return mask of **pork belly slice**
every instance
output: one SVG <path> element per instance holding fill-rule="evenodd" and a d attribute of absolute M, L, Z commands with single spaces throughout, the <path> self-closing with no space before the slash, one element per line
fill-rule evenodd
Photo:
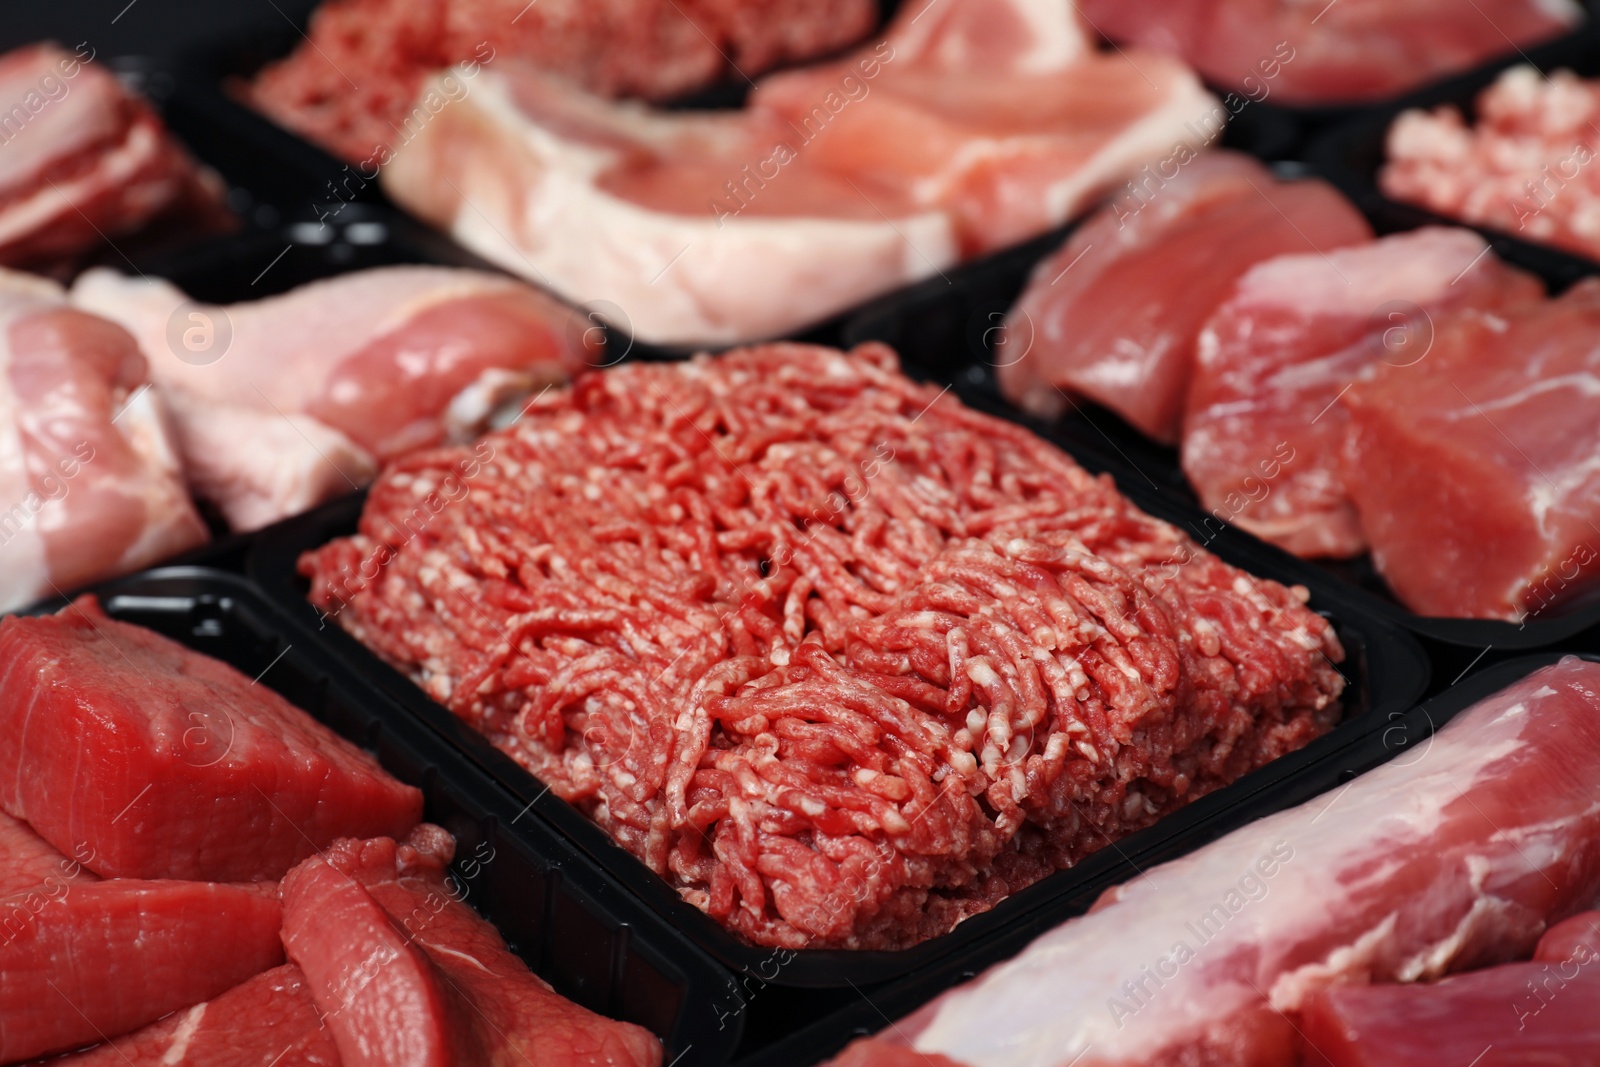
<path fill-rule="evenodd" d="M 112 619 L 87 595 L 53 616 L 5 618 L 0 625 L 0 803 L 64 853 L 90 852 L 81 862 L 100 875 L 123 878 L 187 878 L 229 882 L 278 878 L 295 863 L 338 837 L 352 833 L 404 833 L 421 818 L 422 794 L 388 776 L 374 760 L 274 692 L 224 664 L 142 628 Z"/>
<path fill-rule="evenodd" d="M 1591 905 L 1600 878 L 1600 665 L 1570 657 L 1534 673 L 1459 714 L 1426 744 L 1364 775 L 1338 792 L 1266 818 L 1108 892 L 1089 914 L 1038 938 L 1018 956 L 949 991 L 882 1034 L 856 1044 L 835 1062 L 856 1067 L 910 1063 L 909 1053 L 937 1054 L 969 1067 L 1103 1067 L 1152 1063 L 1291 1065 L 1299 1062 L 1298 1022 L 1320 991 L 1347 984 L 1422 981 L 1525 956 L 1549 925 Z"/>

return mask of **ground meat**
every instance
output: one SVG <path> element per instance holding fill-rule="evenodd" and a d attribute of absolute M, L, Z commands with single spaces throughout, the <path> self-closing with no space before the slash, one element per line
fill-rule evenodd
<path fill-rule="evenodd" d="M 1505 72 L 1477 98 L 1477 125 L 1469 125 L 1458 108 L 1446 105 L 1429 112 L 1414 110 L 1401 113 L 1386 138 L 1388 159 L 1379 176 L 1385 195 L 1424 206 L 1433 212 L 1600 259 L 1600 167 L 1590 166 L 1600 155 L 1600 80 L 1585 80 L 1564 69 L 1547 76 L 1531 66 L 1518 66 Z"/>
<path fill-rule="evenodd" d="M 1337 715 L 1342 648 L 1327 622 L 1305 606 L 1306 591 L 1251 577 L 1214 557 L 1028 432 L 902 377 L 890 350 L 873 344 L 850 353 L 783 343 L 675 364 L 634 364 L 590 374 L 537 400 L 515 425 L 468 448 L 435 450 L 398 461 L 374 484 L 358 532 L 302 557 L 314 603 L 593 819 L 691 901 L 750 941 L 761 945 L 892 949 L 916 943 L 1324 732 Z"/>
<path fill-rule="evenodd" d="M 401 150 L 424 76 L 457 63 L 531 61 L 602 95 L 666 99 L 699 89 L 730 76 L 742 80 L 770 68 L 835 52 L 864 37 L 878 21 L 877 0 L 402 0 L 327 0 L 314 15 L 306 42 L 287 58 L 267 66 L 245 90 L 247 98 L 266 114 L 353 162 L 386 162 L 384 151 Z"/>

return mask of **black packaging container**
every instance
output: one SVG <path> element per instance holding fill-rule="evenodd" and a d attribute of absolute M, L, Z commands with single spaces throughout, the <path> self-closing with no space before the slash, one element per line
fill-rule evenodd
<path fill-rule="evenodd" d="M 1433 733 L 1460 712 L 1563 657 L 1561 653 L 1536 653 L 1509 659 L 1483 669 L 1417 707 L 1373 721 L 1337 751 L 1311 766 L 1286 770 L 1242 804 L 1209 822 L 1181 851 L 1150 854 L 1141 866 L 1147 868 L 1174 858 L 1258 820 L 1303 803 L 1348 783 L 1360 774 L 1405 753 L 1423 751 Z M 1020 952 L 1033 940 L 1060 924 L 1041 914 L 1026 917 L 969 952 L 945 960 L 906 979 L 875 990 L 860 991 L 856 1000 L 827 1018 L 798 1031 L 769 1048 L 760 1057 L 736 1061 L 738 1067 L 809 1067 L 836 1053 L 854 1038 L 878 1032 L 944 992 Z M 1264 779 L 1275 772 L 1276 763 L 1256 775 Z M 1582 654 L 1584 659 L 1600 662 L 1600 654 Z"/>
<path fill-rule="evenodd" d="M 597 1012 L 645 1026 L 664 1040 L 666 1063 L 715 1065 L 726 1062 L 739 1038 L 741 1019 L 719 1021 L 712 1007 L 727 988 L 728 978 L 713 962 L 606 877 L 589 859 L 527 812 L 518 801 L 409 716 L 393 708 L 323 654 L 317 643 L 286 631 L 278 614 L 245 579 L 203 567 L 167 567 L 96 587 L 102 605 L 114 618 L 146 627 L 229 664 L 275 690 L 338 733 L 372 751 L 392 775 L 424 790 L 427 820 L 449 829 L 459 842 L 452 872 L 466 890 L 465 899 L 496 925 L 511 947 L 562 995 Z M 51 611 L 63 601 L 40 606 Z"/>
<path fill-rule="evenodd" d="M 1451 674 L 1472 663 L 1473 654 L 1553 647 L 1595 647 L 1600 644 L 1600 598 L 1559 607 L 1518 622 L 1418 616 L 1397 602 L 1366 556 L 1351 561 L 1302 561 L 1203 511 L 1180 466 L 1177 450 L 1154 442 L 1113 413 L 1088 401 L 1075 401 L 1061 419 L 1045 420 L 1025 415 L 1001 396 L 996 379 L 999 329 L 1039 263 L 1054 253 L 1072 232 L 1070 226 L 1022 246 L 957 268 L 946 275 L 875 301 L 852 318 L 841 333 L 845 346 L 879 340 L 896 348 L 911 367 L 921 367 L 926 376 L 955 383 L 952 391 L 973 407 L 1017 421 L 1074 453 L 1088 468 L 1113 472 L 1120 487 L 1143 507 L 1177 524 L 1202 543 L 1228 558 L 1220 546 L 1234 539 L 1249 546 L 1249 553 L 1291 567 L 1312 590 L 1338 588 L 1351 603 L 1437 643 Z M 1558 252 L 1524 245 L 1505 258 L 1559 287 L 1573 280 L 1559 269 L 1558 259 L 1585 262 Z M 1356 198 L 1379 232 L 1391 232 L 1438 220 L 1430 216 L 1402 218 L 1403 205 L 1373 207 Z M 1309 169 L 1299 164 L 1280 164 L 1274 169 L 1284 178 L 1305 176 Z M 1493 238 L 1497 252 L 1511 239 Z M 1586 273 L 1600 272 L 1600 264 L 1587 264 Z"/>

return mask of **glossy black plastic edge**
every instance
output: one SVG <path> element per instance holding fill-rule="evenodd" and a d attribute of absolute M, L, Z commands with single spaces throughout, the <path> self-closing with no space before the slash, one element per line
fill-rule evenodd
<path fill-rule="evenodd" d="M 1324 759 L 1294 775 L 1285 774 L 1264 785 L 1253 798 L 1220 815 L 1209 824 L 1207 841 L 1215 840 L 1260 819 L 1311 800 L 1346 784 L 1364 772 L 1421 745 L 1458 713 L 1570 653 L 1544 652 L 1520 656 L 1486 667 L 1422 704 L 1374 721 L 1361 734 Z M 852 1039 L 874 1033 L 920 1008 L 940 994 L 1022 951 L 1031 941 L 1059 924 L 1043 913 L 1028 916 L 969 953 L 946 960 L 909 978 L 863 994 L 858 1001 L 767 1047 L 760 1056 L 740 1059 L 735 1067 L 810 1067 L 840 1051 Z M 1180 852 L 1151 856 L 1150 865 L 1176 858 Z M 1583 653 L 1580 658 L 1600 662 L 1600 654 Z M 1276 764 L 1257 773 L 1265 776 Z"/>
<path fill-rule="evenodd" d="M 549 793 L 541 782 L 427 696 L 416 685 L 315 610 L 306 599 L 306 582 L 296 574 L 296 561 L 302 552 L 354 531 L 364 497 L 357 494 L 266 529 L 256 539 L 246 561 L 247 571 L 291 623 L 309 636 L 315 634 L 352 674 L 383 690 L 545 818 L 698 945 L 739 972 L 762 976 L 767 985 L 821 988 L 886 981 L 984 940 L 1028 912 L 1047 908 L 1059 921 L 1088 903 L 1084 894 L 1124 880 L 1144 865 L 1140 858 L 1151 851 L 1186 850 L 1185 840 L 1212 817 L 1260 788 L 1257 775 L 1285 773 L 1340 744 L 1354 725 L 1403 710 L 1425 695 L 1431 674 L 1428 659 L 1413 636 L 1358 609 L 1328 582 L 1312 588 L 1311 606 L 1331 618 L 1348 654 L 1342 669 L 1348 681 L 1345 720 L 1331 734 L 1162 819 L 1156 824 L 1006 899 L 990 911 L 966 920 L 950 933 L 896 953 L 803 949 L 768 978 L 773 951 L 748 945 L 688 903 L 578 811 Z M 1249 541 L 1224 530 L 1209 547 L 1223 558 L 1255 574 L 1290 584 L 1307 584 L 1296 560 L 1261 552 Z M 1181 511 L 1164 498 L 1134 491 L 1129 498 L 1156 516 L 1176 522 Z"/>
<path fill-rule="evenodd" d="M 146 626 L 256 678 L 373 754 L 393 775 L 425 791 L 427 818 L 448 828 L 459 842 L 453 872 L 466 891 L 464 898 L 492 921 L 520 955 L 561 994 L 599 1013 L 644 1025 L 664 1039 L 666 1062 L 709 1067 L 727 1062 L 738 1042 L 743 1019 L 728 1025 L 714 1015 L 713 1005 L 729 986 L 730 976 L 680 934 L 622 891 L 578 849 L 544 824 L 524 816 L 524 806 L 464 758 L 302 636 L 283 625 L 283 615 L 245 577 L 202 567 L 169 566 L 100 584 L 91 589 L 112 617 Z M 66 602 L 61 598 L 35 606 L 34 612 L 55 610 Z"/>
<path fill-rule="evenodd" d="M 1436 642 L 1466 648 L 1524 651 L 1571 643 L 1581 635 L 1600 639 L 1600 600 L 1518 623 L 1416 615 L 1389 597 L 1346 580 L 1329 567 L 1298 559 L 1201 510 L 1172 450 L 1154 443 L 1109 412 L 1090 404 L 1076 405 L 1058 420 L 1043 420 L 1026 415 L 1000 397 L 994 374 L 991 344 L 999 326 L 1038 266 L 1066 240 L 1074 227 L 1068 226 L 1021 246 L 957 267 L 942 278 L 919 284 L 869 303 L 845 325 L 840 338 L 846 347 L 879 340 L 898 350 L 911 371 L 919 364 L 932 369 L 937 379 L 952 381 L 955 394 L 970 405 L 1020 423 L 1072 452 L 1087 468 L 1112 472 L 1123 490 L 1149 510 L 1158 511 L 1145 497 L 1174 502 L 1176 523 L 1209 548 L 1215 539 L 1241 539 L 1254 553 L 1277 560 L 1296 580 L 1313 588 L 1336 588 L 1362 609 Z M 1551 267 L 1554 260 L 1584 261 L 1486 232 L 1491 244 L 1511 262 L 1544 277 L 1553 285 L 1572 281 Z M 1377 210 L 1361 196 L 1351 197 L 1381 233 L 1433 222 L 1460 225 L 1430 216 L 1407 223 Z M 1279 164 L 1278 171 L 1288 177 L 1310 172 L 1301 164 Z M 1586 264 L 1585 273 L 1600 272 L 1600 264 Z"/>

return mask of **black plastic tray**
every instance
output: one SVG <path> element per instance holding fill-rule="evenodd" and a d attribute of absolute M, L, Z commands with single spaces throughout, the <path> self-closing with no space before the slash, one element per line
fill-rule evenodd
<path fill-rule="evenodd" d="M 1404 753 L 1424 749 L 1434 732 L 1458 713 L 1532 673 L 1561 659 L 1563 653 L 1537 653 L 1510 659 L 1484 669 L 1416 708 L 1372 721 L 1360 734 L 1312 765 L 1274 776 L 1275 764 L 1258 773 L 1259 778 L 1275 777 L 1254 795 L 1211 821 L 1184 848 L 1185 852 L 1260 819 L 1311 800 Z M 861 991 L 851 1004 L 766 1049 L 761 1057 L 737 1061 L 737 1067 L 809 1067 L 832 1055 L 854 1038 L 874 1033 L 909 1014 L 948 989 L 1021 952 L 1033 940 L 1059 925 L 1059 919 L 1039 913 L 1012 925 L 981 946 L 879 990 Z M 1147 856 L 1145 868 L 1180 856 L 1180 851 Z M 1600 662 L 1600 655 L 1582 654 L 1582 658 Z"/>
<path fill-rule="evenodd" d="M 142 625 L 225 662 L 268 685 L 341 734 L 372 751 L 391 774 L 424 790 L 427 819 L 448 828 L 459 841 L 453 873 L 466 889 L 465 899 L 495 924 L 512 947 L 562 995 L 597 1012 L 643 1025 L 664 1039 L 666 1063 L 717 1065 L 726 1062 L 739 1038 L 742 1019 L 719 1020 L 713 1008 L 728 986 L 729 976 L 685 938 L 618 888 L 583 854 L 528 813 L 516 799 L 410 717 L 394 709 L 323 655 L 317 644 L 285 630 L 279 613 L 242 577 L 198 567 L 169 567 L 95 587 L 104 607 L 114 618 Z M 34 610 L 53 610 L 65 602 L 57 599 Z"/>
<path fill-rule="evenodd" d="M 308 583 L 295 572 L 300 553 L 354 531 L 364 497 L 356 494 L 265 530 L 254 542 L 246 562 L 248 572 L 308 640 L 319 640 L 356 678 L 385 691 L 579 845 L 665 919 L 733 969 L 776 985 L 819 988 L 887 981 L 987 939 L 1025 913 L 1042 909 L 1059 920 L 1085 906 L 1094 893 L 1135 873 L 1143 855 L 1156 849 L 1185 849 L 1196 827 L 1258 788 L 1253 775 L 1163 819 L 1159 824 L 1110 846 L 1070 870 L 1057 873 L 959 925 L 952 933 L 896 953 L 803 949 L 772 974 L 771 951 L 746 944 L 689 904 L 575 809 L 555 797 L 538 780 L 333 623 L 323 621 L 306 599 Z M 1225 529 L 1209 545 L 1219 556 L 1265 578 L 1313 585 L 1312 606 L 1332 620 L 1349 656 L 1341 668 L 1347 679 L 1346 721 L 1350 726 L 1404 710 L 1424 695 L 1431 674 L 1420 645 L 1403 631 L 1358 609 L 1330 582 L 1295 561 Z M 1147 510 L 1171 521 L 1186 512 L 1163 498 L 1125 485 L 1128 495 Z M 1276 761 L 1273 774 L 1295 767 L 1346 736 L 1343 727 L 1305 751 Z"/>
<path fill-rule="evenodd" d="M 1171 518 L 1208 548 L 1235 537 L 1284 565 L 1292 564 L 1314 588 L 1338 587 L 1353 604 L 1429 639 L 1454 648 L 1508 651 L 1600 642 L 1600 601 L 1572 606 L 1520 622 L 1418 616 L 1397 602 L 1366 556 L 1350 561 L 1300 561 L 1203 511 L 1181 468 L 1177 449 L 1154 442 L 1107 409 L 1079 400 L 1058 420 L 1041 420 L 1024 414 L 1002 398 L 995 378 L 997 329 L 1025 287 L 1036 265 L 1061 246 L 1073 229 L 1067 227 L 1021 246 L 954 269 L 947 276 L 889 295 L 863 308 L 842 330 L 844 345 L 885 341 L 930 376 L 955 383 L 952 391 L 972 406 L 1020 422 L 1077 455 L 1086 466 L 1116 473 L 1120 486 L 1133 497 L 1146 492 L 1178 506 Z M 1508 260 L 1545 277 L 1555 286 L 1564 282 L 1546 258 L 1575 259 L 1517 241 Z M 1357 197 L 1357 202 L 1382 232 L 1412 228 L 1432 218 L 1405 220 L 1373 211 Z M 1274 169 L 1285 177 L 1310 173 L 1303 164 L 1280 164 Z M 1585 273 L 1600 271 L 1600 264 L 1586 264 Z M 1141 506 L 1159 513 L 1158 508 L 1140 499 Z M 1495 238 L 1497 251 L 1509 238 Z"/>
<path fill-rule="evenodd" d="M 1545 244 L 1525 240 L 1510 233 L 1435 214 L 1419 206 L 1387 198 L 1378 188 L 1377 175 L 1385 159 L 1385 140 L 1390 125 L 1401 112 L 1412 108 L 1430 109 L 1445 104 L 1455 105 L 1472 121 L 1477 96 L 1505 70 L 1527 61 L 1546 74 L 1563 67 L 1589 79 L 1600 75 L 1600 25 L 1591 24 L 1588 31 L 1509 60 L 1493 64 L 1389 106 L 1373 110 L 1323 133 L 1309 144 L 1306 155 L 1312 169 L 1335 185 L 1362 209 L 1381 233 L 1427 225 L 1446 225 L 1472 228 L 1484 236 L 1502 259 L 1539 275 L 1554 289 L 1563 289 L 1581 278 L 1600 272 L 1600 262 Z"/>

